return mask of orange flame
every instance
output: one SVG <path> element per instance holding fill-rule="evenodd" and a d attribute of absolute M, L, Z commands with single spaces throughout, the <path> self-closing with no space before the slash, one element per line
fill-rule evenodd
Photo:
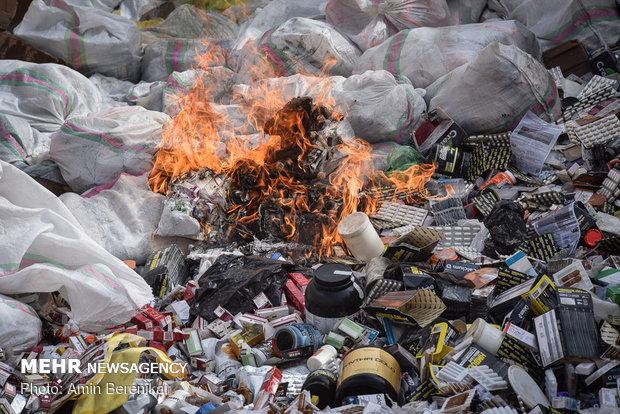
<path fill-rule="evenodd" d="M 229 198 L 239 197 L 227 213 L 244 225 L 260 220 L 259 210 L 265 201 L 276 201 L 285 214 L 281 218 L 274 218 L 271 226 L 279 227 L 280 236 L 287 239 L 294 239 L 304 231 L 296 228 L 297 214 L 308 213 L 322 217 L 312 244 L 319 256 L 332 254 L 335 243 L 341 242 L 336 226 L 342 218 L 358 210 L 371 214 L 377 208 L 378 200 L 373 198 L 360 199 L 360 192 L 374 175 L 372 181 L 391 186 L 396 191 L 411 190 L 424 194 L 424 186 L 434 172 L 434 165 L 417 165 L 389 176 L 374 170 L 371 155 L 371 146 L 365 141 L 357 139 L 340 143 L 335 147 L 346 155 L 334 171 L 328 174 L 317 173 L 317 181 L 326 182 L 318 198 L 306 181 L 302 182 L 289 173 L 291 166 L 282 164 L 276 156 L 276 152 L 295 144 L 298 164 L 302 164 L 302 156 L 317 146 L 316 135 L 311 139 L 304 126 L 303 113 L 280 114 L 273 126 L 265 125 L 292 97 L 289 92 L 267 80 L 248 87 L 237 86 L 232 99 L 238 105 L 239 115 L 230 116 L 223 105 L 213 100 L 216 86 L 203 83 L 198 75 L 198 84 L 179 100 L 180 110 L 165 129 L 149 181 L 151 190 L 165 194 L 169 179 L 183 173 L 207 167 L 217 174 L 226 173 L 231 179 L 231 188 L 243 182 L 249 190 L 242 194 L 229 194 Z M 320 75 L 312 77 L 314 104 L 336 114 L 336 103 L 330 92 L 330 80 L 324 69 Z M 208 65 L 219 57 L 221 52 L 216 50 L 210 55 L 201 55 L 197 61 L 197 72 L 209 70 Z M 282 126 L 295 133 L 287 135 L 280 130 Z M 256 68 L 256 73 L 264 73 L 264 68 Z M 265 135 L 264 128 L 271 134 Z"/>

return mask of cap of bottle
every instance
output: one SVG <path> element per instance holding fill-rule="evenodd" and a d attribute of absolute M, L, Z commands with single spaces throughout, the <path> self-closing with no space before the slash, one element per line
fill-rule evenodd
<path fill-rule="evenodd" d="M 590 229 L 585 233 L 584 237 L 584 241 L 587 246 L 592 247 L 596 247 L 597 243 L 601 241 L 603 237 L 601 232 L 599 230 L 595 229 Z"/>

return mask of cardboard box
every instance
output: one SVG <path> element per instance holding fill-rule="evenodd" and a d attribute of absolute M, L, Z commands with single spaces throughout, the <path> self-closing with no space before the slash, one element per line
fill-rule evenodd
<path fill-rule="evenodd" d="M 450 143 L 454 146 L 460 145 L 468 136 L 464 129 L 459 125 L 447 114 L 439 107 L 425 115 L 427 119 L 427 123 L 430 123 L 428 128 L 420 128 L 413 138 L 413 143 L 415 147 L 420 153 L 425 154 L 437 145 L 444 145 Z"/>
<path fill-rule="evenodd" d="M 299 289 L 304 293 L 309 283 L 309 281 L 303 274 L 299 273 L 289 273 L 289 278 L 292 279 Z"/>
<path fill-rule="evenodd" d="M 590 64 L 592 71 L 596 74 L 604 77 L 611 74 L 619 72 L 618 61 L 613 51 L 606 50 L 604 46 L 592 52 L 590 59 Z"/>
<path fill-rule="evenodd" d="M 405 323 L 424 327 L 432 322 L 445 311 L 446 305 L 430 289 L 422 289 L 420 290 L 391 292 L 375 300 L 368 305 L 365 310 L 372 316 L 379 317 L 379 316 Z"/>
<path fill-rule="evenodd" d="M 456 278 L 460 280 L 464 279 L 465 275 L 480 269 L 480 266 L 471 263 L 455 261 L 451 260 L 444 260 L 444 271 L 453 274 Z"/>
<path fill-rule="evenodd" d="M 479 366 L 486 365 L 505 380 L 507 379 L 507 375 L 509 364 L 502 361 L 491 353 L 483 349 L 475 343 L 458 355 L 456 363 L 468 369 L 474 366 Z"/>
<path fill-rule="evenodd" d="M 300 290 L 292 279 L 289 279 L 286 283 L 284 287 L 284 292 L 286 296 L 288 305 L 289 304 L 297 311 L 303 316 L 305 312 L 305 298 L 304 293 Z"/>
<path fill-rule="evenodd" d="M 408 262 L 425 261 L 431 256 L 433 250 L 437 244 L 443 237 L 441 233 L 433 229 L 417 226 L 413 231 L 396 239 L 389 244 L 384 252 L 383 256 L 387 258 L 393 262 L 404 261 Z"/>
<path fill-rule="evenodd" d="M 230 341 L 231 347 L 236 356 L 239 356 L 239 351 L 238 342 L 240 341 L 245 343 L 252 347 L 262 342 L 265 338 L 263 327 L 259 325 L 251 325 L 231 335 Z"/>
<path fill-rule="evenodd" d="M 590 63 L 588 54 L 584 46 L 580 41 L 575 39 L 562 43 L 543 52 L 542 59 L 546 67 L 549 69 L 559 66 L 564 76 L 566 77 L 573 73 L 579 77 L 591 71 Z"/>
<path fill-rule="evenodd" d="M 580 289 L 557 287 L 557 306 L 545 313 L 534 318 L 534 323 L 540 356 L 543 366 L 548 366 L 561 361 L 579 361 L 593 359 L 600 357 L 599 340 L 599 332 L 594 318 L 592 298 L 588 292 Z"/>

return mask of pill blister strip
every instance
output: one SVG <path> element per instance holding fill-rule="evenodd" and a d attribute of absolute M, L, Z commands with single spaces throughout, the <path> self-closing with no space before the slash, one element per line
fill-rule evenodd
<path fill-rule="evenodd" d="M 559 85 L 557 86 L 563 85 L 563 80 L 564 82 L 565 78 L 563 75 L 561 68 L 558 66 L 555 67 L 548 70 L 548 71 L 551 75 L 556 85 Z"/>
<path fill-rule="evenodd" d="M 436 223 L 440 226 L 445 226 L 454 224 L 460 219 L 464 219 L 466 218 L 461 199 L 449 198 L 438 202 L 431 202 L 431 207 Z"/>
<path fill-rule="evenodd" d="M 614 138 L 620 135 L 620 120 L 614 116 L 608 116 L 584 125 L 579 125 L 572 121 L 565 124 L 566 131 L 569 137 L 570 141 L 576 144 L 581 144 L 587 148 L 591 148 L 596 144 L 604 144 L 610 141 Z"/>
<path fill-rule="evenodd" d="M 479 232 L 482 226 L 476 225 L 469 226 L 437 226 L 429 227 L 444 234 L 445 239 L 440 241 L 439 245 L 443 247 L 462 246 L 469 246 L 478 232 Z"/>
<path fill-rule="evenodd" d="M 618 81 L 613 79 L 607 78 L 597 75 L 595 75 L 585 86 L 576 98 L 580 100 L 598 92 L 604 90 L 611 88 L 616 89 Z"/>
<path fill-rule="evenodd" d="M 480 145 L 489 147 L 496 146 L 510 146 L 510 138 L 512 131 L 508 131 L 503 133 L 480 135 L 473 135 L 468 137 L 465 141 L 467 143 Z"/>
<path fill-rule="evenodd" d="M 452 361 L 450 361 L 440 369 L 437 374 L 437 378 L 443 381 L 448 382 L 466 382 L 468 374 L 468 369 Z M 470 382 L 471 380 L 467 381 Z"/>
<path fill-rule="evenodd" d="M 556 124 L 563 124 L 571 120 L 574 115 L 586 109 L 588 109 L 605 100 L 613 98 L 616 94 L 616 90 L 612 88 L 608 88 L 597 92 L 583 99 L 584 100 L 574 104 L 564 110 L 562 116 L 555 121 Z"/>
<path fill-rule="evenodd" d="M 391 224 L 392 228 L 407 225 L 421 225 L 428 215 L 428 211 L 417 207 L 391 202 L 384 202 L 376 212 L 372 214 L 372 219 L 384 221 Z"/>
<path fill-rule="evenodd" d="M 461 246 L 453 246 L 454 249 L 457 254 L 473 262 L 477 262 L 478 260 L 479 259 L 483 257 L 482 253 L 478 252 L 475 248 L 468 246 L 463 245 Z"/>
<path fill-rule="evenodd" d="M 617 199 L 620 194 L 620 171 L 613 169 L 609 171 L 607 176 L 603 182 L 601 187 L 598 191 L 598 193 L 606 196 L 608 202 L 612 202 Z"/>

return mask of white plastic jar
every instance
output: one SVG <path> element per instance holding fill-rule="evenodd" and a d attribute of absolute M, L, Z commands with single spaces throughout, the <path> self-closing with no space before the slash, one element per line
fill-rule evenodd
<path fill-rule="evenodd" d="M 355 258 L 366 261 L 379 256 L 383 253 L 384 245 L 376 231 L 370 222 L 369 218 L 364 212 L 355 212 L 342 219 L 338 226 L 338 233 L 343 239 L 346 245 Z"/>

